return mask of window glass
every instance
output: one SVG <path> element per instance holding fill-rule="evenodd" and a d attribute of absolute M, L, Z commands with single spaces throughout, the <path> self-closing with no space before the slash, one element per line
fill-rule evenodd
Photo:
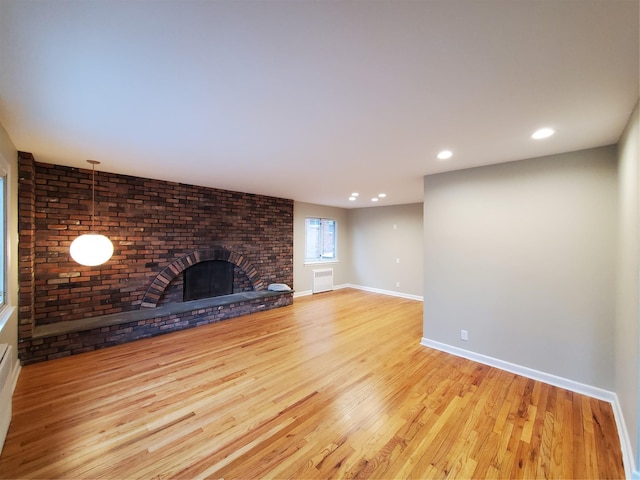
<path fill-rule="evenodd" d="M 305 218 L 305 262 L 311 262 L 334 261 L 337 259 L 337 251 L 336 247 L 337 239 L 337 223 L 335 220 L 316 218 Z"/>

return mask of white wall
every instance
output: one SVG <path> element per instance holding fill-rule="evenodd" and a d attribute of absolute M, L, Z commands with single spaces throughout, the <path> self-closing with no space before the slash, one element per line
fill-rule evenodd
<path fill-rule="evenodd" d="M 348 216 L 350 225 L 352 275 L 350 283 L 359 286 L 410 297 L 422 297 L 423 291 L 423 247 L 423 213 L 422 204 L 402 205 L 351 209 Z"/>
<path fill-rule="evenodd" d="M 640 260 L 640 135 L 639 106 L 637 104 L 619 144 L 618 154 L 619 164 L 619 226 L 616 293 L 615 352 L 615 389 L 622 411 L 625 425 L 635 460 L 635 467 L 640 466 L 639 439 L 639 415 L 640 401 L 639 397 L 640 379 L 639 365 L 640 361 L 640 333 L 639 329 L 640 317 L 640 285 L 639 280 Z M 636 477 L 640 479 L 640 473 L 636 472 Z"/>
<path fill-rule="evenodd" d="M 312 269 L 330 267 L 334 269 L 334 285 L 349 284 L 351 276 L 351 259 L 348 215 L 346 209 L 299 202 L 294 202 L 294 285 L 295 295 L 310 293 L 312 288 Z M 336 262 L 327 262 L 320 264 L 305 265 L 304 261 L 305 249 L 305 221 L 306 217 L 313 217 L 337 220 L 337 254 L 338 258 Z"/>
<path fill-rule="evenodd" d="M 607 390 L 614 389 L 614 265 L 616 230 L 616 150 L 613 146 L 435 175 L 425 177 L 424 214 L 424 335 L 426 339 Z M 460 339 L 460 329 L 469 330 L 469 340 L 465 342 Z"/>

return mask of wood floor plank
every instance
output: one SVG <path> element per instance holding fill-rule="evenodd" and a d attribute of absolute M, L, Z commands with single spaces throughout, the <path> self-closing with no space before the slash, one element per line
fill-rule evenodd
<path fill-rule="evenodd" d="M 347 289 L 295 299 L 294 305 L 80 355 L 24 367 L 14 394 L 12 422 L 0 460 L 0 478 L 101 478 L 106 479 L 231 478 L 624 478 L 622 459 L 613 413 L 610 404 L 421 346 L 422 326 L 422 302 Z"/>

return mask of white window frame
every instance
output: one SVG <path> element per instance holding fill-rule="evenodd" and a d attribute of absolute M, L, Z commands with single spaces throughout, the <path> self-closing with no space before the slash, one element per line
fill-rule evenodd
<path fill-rule="evenodd" d="M 338 222 L 334 219 L 318 217 L 306 217 L 305 220 L 304 265 L 315 264 L 319 264 L 334 263 L 338 262 Z M 322 236 L 324 230 L 321 226 L 326 222 L 333 222 L 333 257 L 325 257 L 321 254 L 317 257 L 307 257 L 307 247 L 309 240 L 309 233 L 308 228 L 309 224 L 309 220 L 314 220 L 319 221 L 321 225 L 319 230 L 320 236 L 319 242 L 321 246 L 324 240 Z"/>
<path fill-rule="evenodd" d="M 7 191 L 8 177 L 0 165 L 0 251 L 0 307 L 1 310 L 7 303 L 7 258 L 8 260 L 7 250 L 8 241 L 7 234 L 7 210 L 6 206 L 7 200 Z"/>
<path fill-rule="evenodd" d="M 0 213 L 0 255 L 2 255 L 0 269 L 1 280 L 0 291 L 1 296 L 0 301 L 0 331 L 3 329 L 14 309 L 10 304 L 8 278 L 10 257 L 9 254 L 10 245 L 9 230 L 9 214 L 8 204 L 10 197 L 10 167 L 4 156 L 0 153 L 0 178 L 2 181 Z"/>

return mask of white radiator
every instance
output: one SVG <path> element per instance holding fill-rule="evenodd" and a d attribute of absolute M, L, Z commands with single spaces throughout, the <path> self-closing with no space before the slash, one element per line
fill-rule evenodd
<path fill-rule="evenodd" d="M 333 290 L 333 271 L 332 267 L 327 269 L 317 269 L 313 270 L 312 294 L 329 291 Z"/>
<path fill-rule="evenodd" d="M 8 431 L 12 413 L 12 403 L 11 366 L 11 346 L 4 344 L 0 344 L 0 453 Z"/>

